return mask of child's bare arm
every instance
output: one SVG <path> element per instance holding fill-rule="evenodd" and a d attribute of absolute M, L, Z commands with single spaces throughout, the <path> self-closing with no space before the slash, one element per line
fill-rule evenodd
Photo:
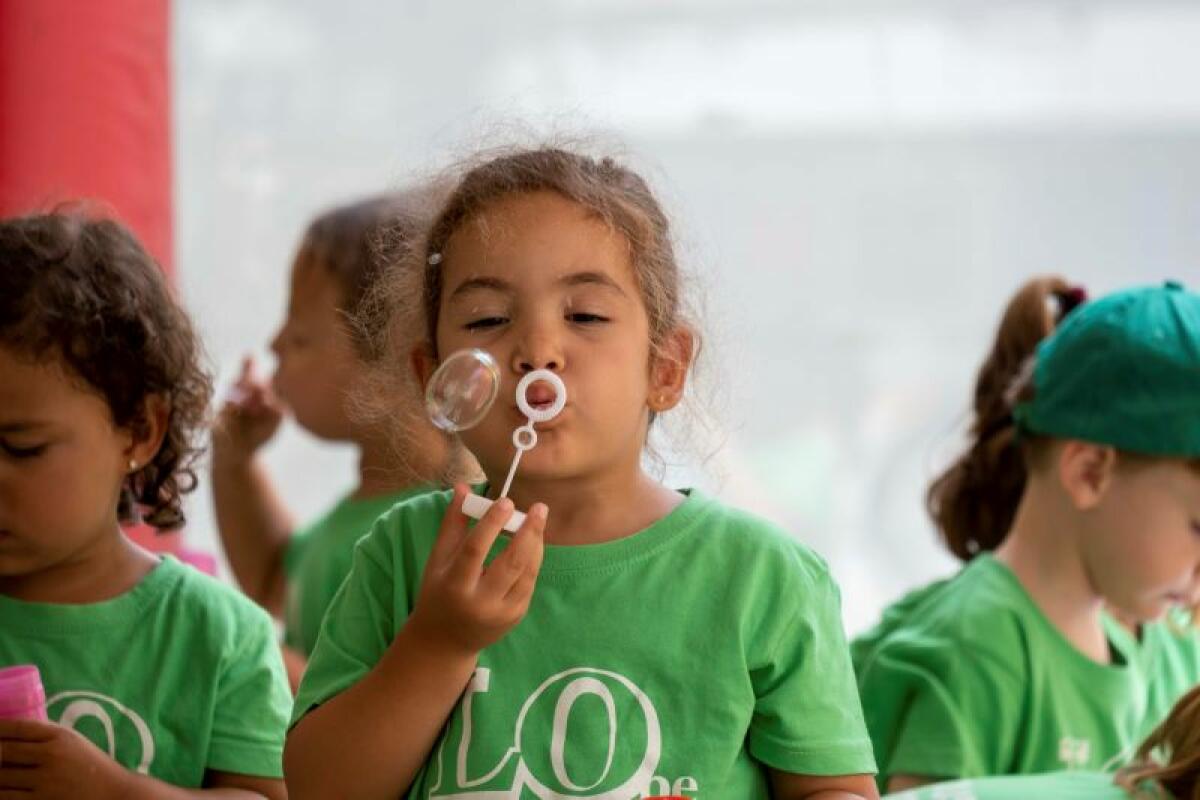
<path fill-rule="evenodd" d="M 190 800 L 194 798 L 226 798 L 230 800 L 286 800 L 286 791 L 282 780 L 210 771 L 205 776 L 205 789 L 192 789 L 175 786 L 152 777 L 132 772 L 114 760 L 75 730 L 50 722 L 27 720 L 0 720 L 0 796 L 7 797 L 9 792 L 40 798 L 70 798 L 87 797 L 96 800 Z"/>
<path fill-rule="evenodd" d="M 878 800 L 879 796 L 873 776 L 868 775 L 820 776 L 794 774 L 771 769 L 772 797 L 782 800 Z"/>
<path fill-rule="evenodd" d="M 536 504 L 508 547 L 485 568 L 484 561 L 513 508 L 511 501 L 499 500 L 477 525 L 471 529 L 460 507 L 467 488 L 459 486 L 427 563 L 414 610 L 378 663 L 358 683 L 309 712 L 289 733 L 283 762 L 290 794 L 296 800 L 342 796 L 361 798 L 395 798 L 412 784 L 472 675 L 480 651 L 503 636 L 520 621 L 528 607 L 542 559 L 546 506 Z"/>
<path fill-rule="evenodd" d="M 214 448 L 212 479 L 212 488 L 216 518 L 222 544 L 235 577 L 247 596 L 276 616 L 282 615 L 285 592 L 284 555 L 294 527 L 293 521 L 277 495 L 263 467 L 255 460 L 239 463 L 226 463 Z"/>
<path fill-rule="evenodd" d="M 252 361 L 246 359 L 242 373 L 223 406 L 213 427 L 212 486 L 216 519 L 222 543 L 237 581 L 250 598 L 277 616 L 282 613 L 284 590 L 283 558 L 295 524 L 256 455 L 259 448 L 274 435 L 282 418 L 282 410 L 266 385 L 255 380 Z"/>
<path fill-rule="evenodd" d="M 894 775 L 889 778 L 886 789 L 891 793 L 918 788 L 947 778 L 941 778 L 907 775 Z"/>
<path fill-rule="evenodd" d="M 284 783 L 281 779 L 269 779 L 224 772 L 210 771 L 206 774 L 205 784 L 206 788 L 201 796 L 207 800 L 216 800 L 216 798 L 229 798 L 229 800 L 257 800 L 261 797 L 267 800 L 287 800 L 287 793 Z"/>
<path fill-rule="evenodd" d="M 432 749 L 438 735 L 471 677 L 477 658 L 475 653 L 440 650 L 405 626 L 380 661 L 360 682 L 308 713 L 289 734 L 283 760 L 290 796 L 294 800 L 340 796 L 363 798 L 396 798 L 410 785 Z"/>

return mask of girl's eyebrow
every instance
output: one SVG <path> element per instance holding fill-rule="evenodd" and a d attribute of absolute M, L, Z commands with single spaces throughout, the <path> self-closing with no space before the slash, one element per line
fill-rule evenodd
<path fill-rule="evenodd" d="M 478 277 L 469 279 L 458 285 L 450 295 L 450 300 L 474 291 L 488 290 L 512 293 L 513 288 L 509 283 L 501 279 L 492 277 Z"/>
<path fill-rule="evenodd" d="M 34 431 L 50 427 L 49 423 L 40 421 L 26 421 L 21 420 L 14 422 L 10 422 L 0 423 L 0 433 L 22 433 Z"/>
<path fill-rule="evenodd" d="M 582 271 L 567 275 L 559 279 L 558 283 L 569 287 L 583 285 L 596 285 L 613 290 L 624 296 L 626 292 L 609 276 L 602 272 L 596 271 Z M 510 293 L 514 291 L 512 284 L 502 279 L 494 277 L 475 277 L 467 280 L 457 286 L 450 295 L 451 300 L 474 291 L 486 290 Z"/>
<path fill-rule="evenodd" d="M 585 271 L 571 274 L 560 279 L 560 283 L 568 286 L 591 285 L 596 285 L 614 290 L 623 296 L 627 293 L 608 275 L 602 272 L 594 271 Z"/>

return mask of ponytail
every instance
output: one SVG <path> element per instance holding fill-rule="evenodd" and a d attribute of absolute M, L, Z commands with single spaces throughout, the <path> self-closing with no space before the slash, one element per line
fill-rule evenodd
<path fill-rule="evenodd" d="M 1018 444 L 1012 410 L 1016 394 L 1032 392 L 1030 364 L 1037 345 L 1053 331 L 1060 320 L 1087 298 L 1084 292 L 1058 277 L 1050 276 L 1031 279 L 1013 297 L 1005 310 L 992 349 L 980 369 L 975 384 L 970 446 L 930 485 L 926 495 L 926 507 L 948 549 L 962 561 L 969 561 L 981 552 L 994 550 L 1003 540 L 1009 530 L 1026 482 L 1025 456 Z"/>

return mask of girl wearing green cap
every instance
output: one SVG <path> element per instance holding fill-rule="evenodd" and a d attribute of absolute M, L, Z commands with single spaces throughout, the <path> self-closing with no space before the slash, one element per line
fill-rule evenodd
<path fill-rule="evenodd" d="M 1200 296 L 1173 285 L 1120 292 L 1089 303 L 1059 279 L 1045 278 L 1029 282 L 1009 303 L 992 352 L 977 378 L 972 446 L 929 490 L 929 510 L 951 550 L 968 564 L 955 576 L 918 590 L 887 611 L 881 624 L 853 644 L 862 703 L 879 765 L 880 787 L 894 790 L 939 780 L 1074 769 L 1111 770 L 1127 760 L 1137 742 L 1200 676 L 1200 641 L 1163 618 L 1200 600 Z M 1107 606 L 1127 620 L 1144 621 L 1129 631 L 1105 611 Z"/>
<path fill-rule="evenodd" d="M 1165 721 L 1142 743 L 1133 762 L 1115 775 L 1089 771 L 1060 772 L 1040 775 L 1003 776 L 938 784 L 887 796 L 886 800 L 1193 800 L 1200 795 L 1200 686 L 1183 697 Z"/>

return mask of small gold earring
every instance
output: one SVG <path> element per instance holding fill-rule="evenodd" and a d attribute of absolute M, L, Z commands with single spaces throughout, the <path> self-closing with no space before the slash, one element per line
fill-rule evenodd
<path fill-rule="evenodd" d="M 131 472 L 136 471 L 138 467 L 137 461 L 131 458 L 128 465 Z"/>

